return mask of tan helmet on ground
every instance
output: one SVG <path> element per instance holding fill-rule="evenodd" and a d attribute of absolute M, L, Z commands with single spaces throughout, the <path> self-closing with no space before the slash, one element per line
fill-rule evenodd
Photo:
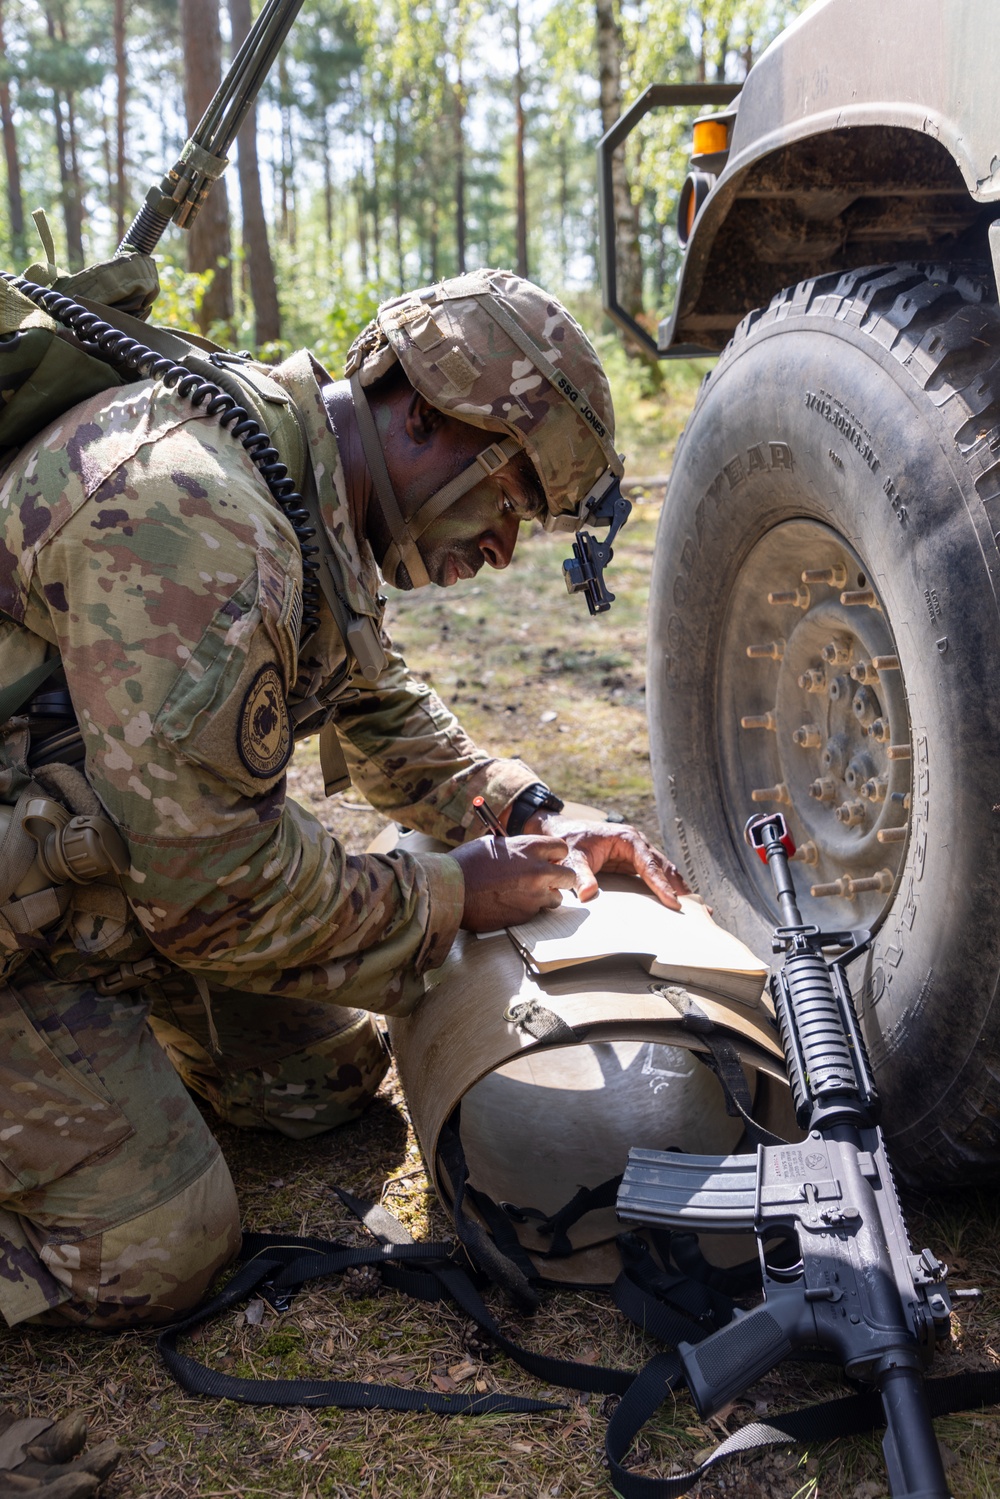
<path fill-rule="evenodd" d="M 540 288 L 510 272 L 484 269 L 388 300 L 350 349 L 347 366 L 367 461 L 393 540 L 381 566 L 391 580 L 402 560 L 415 587 L 430 581 L 415 543 L 432 521 L 481 481 L 523 450 L 530 458 L 546 497 L 546 529 L 575 531 L 624 471 L 614 447 L 614 414 L 609 386 L 595 349 L 570 312 Z M 459 420 L 500 435 L 463 472 L 427 499 L 415 515 L 404 522 L 392 490 L 364 391 L 399 362 L 413 387 L 434 407 Z"/>

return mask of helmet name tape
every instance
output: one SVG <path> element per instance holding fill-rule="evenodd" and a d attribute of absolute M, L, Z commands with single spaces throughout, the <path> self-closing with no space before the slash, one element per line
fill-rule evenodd
<path fill-rule="evenodd" d="M 570 401 L 577 413 L 592 429 L 602 442 L 609 439 L 608 429 L 589 403 L 561 370 L 555 367 L 553 385 Z"/>

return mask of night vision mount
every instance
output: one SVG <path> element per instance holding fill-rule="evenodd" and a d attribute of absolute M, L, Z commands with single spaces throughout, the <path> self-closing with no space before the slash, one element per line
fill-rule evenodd
<path fill-rule="evenodd" d="M 605 586 L 603 571 L 613 556 L 612 544 L 631 512 L 631 503 L 622 496 L 619 477 L 608 472 L 606 486 L 599 492 L 592 493 L 584 503 L 584 520 L 596 526 L 607 525 L 610 529 L 602 542 L 587 531 L 578 532 L 573 543 L 573 555 L 562 564 L 568 593 L 584 593 L 589 612 L 592 616 L 609 610 L 616 597 Z"/>

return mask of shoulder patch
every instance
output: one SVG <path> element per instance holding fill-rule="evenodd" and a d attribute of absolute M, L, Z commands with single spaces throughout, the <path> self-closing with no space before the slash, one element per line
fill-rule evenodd
<path fill-rule="evenodd" d="M 268 664 L 259 669 L 244 697 L 237 726 L 237 748 L 241 761 L 252 776 L 261 779 L 271 779 L 283 770 L 291 757 L 293 742 L 281 678 L 275 666 Z"/>

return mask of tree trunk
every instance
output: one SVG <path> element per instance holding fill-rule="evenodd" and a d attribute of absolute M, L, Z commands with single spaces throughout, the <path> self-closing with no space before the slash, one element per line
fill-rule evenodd
<path fill-rule="evenodd" d="M 71 269 L 81 269 L 84 263 L 82 235 L 82 214 L 79 193 L 79 178 L 75 168 L 75 149 L 67 130 L 63 110 L 63 96 L 60 90 L 52 88 L 52 103 L 55 139 L 60 177 L 61 196 L 67 245 L 67 258 Z M 50 41 L 57 42 L 56 18 L 52 6 L 45 6 L 46 27 Z"/>
<path fill-rule="evenodd" d="M 257 110 L 252 106 L 238 135 L 238 166 L 243 226 L 243 244 L 248 270 L 255 320 L 254 340 L 257 347 L 281 337 L 281 322 L 275 275 L 262 199 L 257 147 Z M 233 54 L 237 51 L 252 26 L 250 0 L 229 0 Z"/>
<path fill-rule="evenodd" d="M 370 133 L 371 179 L 372 252 L 374 263 L 374 278 L 377 285 L 382 283 L 381 215 L 381 206 L 378 152 L 374 122 L 373 120 Z"/>
<path fill-rule="evenodd" d="M 8 212 L 14 257 L 19 265 L 27 255 L 19 154 L 16 130 L 14 125 L 9 82 L 4 76 L 0 81 L 0 122 L 2 128 L 7 174 L 7 190 Z M 3 6 L 0 0 L 0 56 L 6 55 L 5 40 L 3 26 Z"/>
<path fill-rule="evenodd" d="M 116 222 L 116 241 L 121 244 L 128 226 L 126 221 L 127 201 L 126 142 L 127 86 L 128 82 L 127 71 L 125 0 L 114 0 L 113 33 L 117 91 L 116 104 L 116 134 L 114 207 Z"/>
<path fill-rule="evenodd" d="M 528 258 L 525 152 L 525 123 L 523 101 L 524 84 L 522 66 L 520 9 L 518 0 L 514 0 L 513 11 L 516 68 L 515 75 L 515 150 L 516 172 L 516 267 L 518 275 L 527 278 L 529 274 Z"/>
<path fill-rule="evenodd" d="M 363 283 L 368 283 L 370 271 L 368 251 L 367 214 L 365 201 L 366 189 L 363 173 L 359 168 L 356 178 L 356 201 L 358 252 L 360 276 Z"/>
<path fill-rule="evenodd" d="M 457 81 L 454 90 L 454 113 L 455 203 L 456 273 L 461 275 L 466 273 L 466 176 L 464 123 L 466 103 L 462 73 L 459 65 Z"/>
<path fill-rule="evenodd" d="M 332 146 L 330 127 L 329 110 L 324 107 L 322 115 L 323 181 L 324 191 L 324 208 L 326 239 L 327 273 L 332 276 L 336 259 L 334 226 L 334 190 L 331 154 Z"/>
<path fill-rule="evenodd" d="M 624 146 L 614 153 L 612 160 L 612 184 L 618 300 L 626 312 L 636 319 L 642 310 L 643 288 L 643 270 L 639 239 L 638 207 L 633 202 L 627 175 Z M 614 0 L 595 0 L 601 113 L 603 129 L 606 133 L 621 115 L 621 73 L 623 42 L 621 27 L 615 12 Z M 633 356 L 642 352 L 636 341 L 626 336 L 626 348 Z"/>
<path fill-rule="evenodd" d="M 232 254 L 226 181 L 220 178 L 213 186 L 190 231 L 188 249 L 188 268 L 197 273 L 212 270 L 214 274 L 199 308 L 198 323 L 204 333 L 215 322 L 230 323 L 233 317 Z M 184 63 L 184 96 L 188 132 L 193 131 L 218 85 L 221 77 L 221 40 L 217 0 L 180 0 Z"/>
<path fill-rule="evenodd" d="M 297 243 L 297 207 L 294 171 L 295 147 L 292 120 L 291 95 L 287 67 L 287 54 L 283 48 L 279 53 L 277 61 L 280 99 L 281 139 L 281 215 L 282 237 L 294 251 Z"/>
<path fill-rule="evenodd" d="M 405 272 L 402 242 L 402 198 L 401 175 L 401 149 L 399 110 L 395 108 L 392 115 L 393 125 L 392 190 L 394 234 L 397 269 L 397 289 L 400 293 L 404 290 Z"/>

